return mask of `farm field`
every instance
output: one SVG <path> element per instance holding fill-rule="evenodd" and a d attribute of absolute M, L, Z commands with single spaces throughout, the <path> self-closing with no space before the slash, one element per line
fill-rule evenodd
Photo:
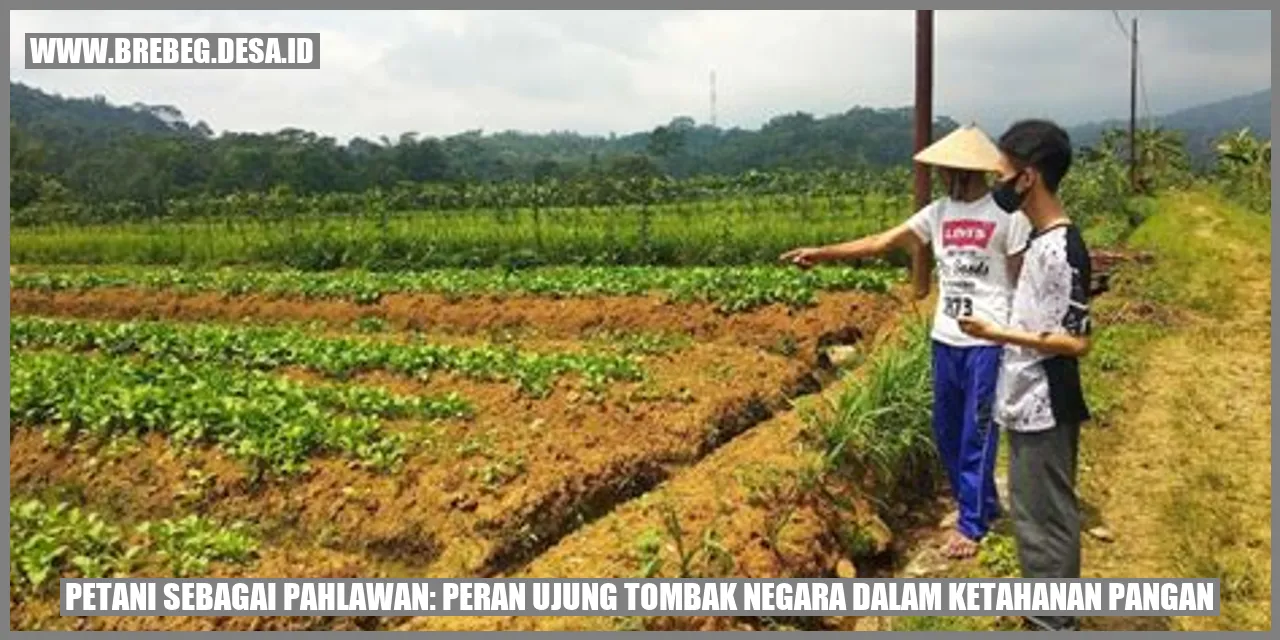
<path fill-rule="evenodd" d="M 318 204 L 290 199 L 282 202 L 234 200 L 197 203 L 202 215 L 187 218 L 176 210 L 162 220 L 122 218 L 102 213 L 106 220 L 60 222 L 54 212 L 45 212 L 43 224 L 16 224 L 10 237 L 13 263 L 62 263 L 215 266 L 251 263 L 309 270 L 360 268 L 383 271 L 467 267 L 551 265 L 741 265 L 766 263 L 793 246 L 827 243 L 881 228 L 908 210 L 911 203 L 900 191 L 892 195 L 872 193 L 858 195 L 805 193 L 630 204 L 604 204 L 597 206 L 537 206 L 528 195 L 502 207 L 430 210 L 414 209 L 407 202 L 353 200 L 345 212 L 316 211 Z"/>
<path fill-rule="evenodd" d="M 513 575 L 528 569 L 565 537 L 691 470 L 774 417 L 796 421 L 789 402 L 818 390 L 835 377 L 825 347 L 867 343 L 904 308 L 901 275 L 878 267 L 827 269 L 804 273 L 777 267 L 557 267 L 517 271 L 443 270 L 397 275 L 362 272 L 288 272 L 252 269 L 178 270 L 161 267 L 11 266 L 11 518 L 28 524 L 11 532 L 15 563 L 13 628 L 61 628 L 73 623 L 98 628 L 391 628 L 400 621 L 324 619 L 59 619 L 55 578 L 67 575 L 200 575 L 416 576 Z M 630 558 L 633 548 L 608 550 Z"/>
<path fill-rule="evenodd" d="M 1034 554 L 1012 520 L 1028 489 L 1009 482 L 1010 437 L 972 457 L 933 427 L 935 405 L 980 422 L 1011 407 L 987 405 L 981 358 L 934 349 L 934 316 L 989 302 L 1033 323 L 1088 327 L 1088 353 L 1054 358 L 1070 387 L 1078 370 L 1088 410 L 1075 461 L 1083 577 L 1216 578 L 1220 616 L 1085 616 L 1084 631 L 1271 628 L 1271 359 L 1271 144 L 1270 37 L 1255 16 L 1110 11 L 1025 21 L 1004 40 L 1096 36 L 1088 55 L 1045 66 L 1020 46 L 1018 91 L 949 92 L 919 91 L 914 104 L 892 104 L 904 83 L 886 81 L 905 48 L 877 50 L 878 33 L 908 34 L 908 15 L 555 14 L 266 15 L 258 32 L 325 33 L 327 59 L 293 77 L 270 57 L 222 70 L 215 92 L 184 87 L 181 74 L 144 74 L 146 51 L 132 46 L 129 69 L 97 75 L 11 68 L 9 198 L 10 628 L 25 631 L 989 631 L 1031 627 L 1016 616 L 795 616 L 773 609 L 720 617 L 575 615 L 594 597 L 568 589 L 544 616 L 61 616 L 61 578 L 554 578 L 771 579 L 1016 578 Z M 49 60 L 95 57 L 100 38 L 43 38 L 109 29 L 121 16 L 14 11 L 9 18 Z M 941 452 L 994 464 L 999 514 L 970 555 L 952 485 L 972 479 Z M 915 11 L 917 88 L 937 77 L 926 48 L 943 62 L 979 21 L 946 13 Z M 1079 232 L 1091 264 L 1083 269 L 1072 230 L 1070 310 L 1053 319 L 1053 279 L 1064 274 L 1057 247 L 1033 243 L 1063 215 Z M 1069 81 L 1113 72 L 1128 51 L 1131 74 L 1129 125 L 1110 117 L 1117 86 Z M 922 211 L 929 219 L 928 256 L 889 233 Z M 964 58 L 984 70 L 1009 67 L 1002 50 L 970 47 Z M 1035 223 L 1023 247 L 1002 223 L 1017 206 Z M 934 377 L 945 387 L 962 378 L 965 402 L 934 402 Z M 878 72 L 832 75 L 823 67 L 852 56 Z M 998 305 L 1001 273 L 1017 279 L 1016 305 Z M 183 32 L 185 19 L 156 14 L 153 32 Z M 204 17 L 206 25 L 254 23 L 244 14 Z M 1201 76 L 1230 51 L 1231 73 Z M 151 64 L 172 56 L 151 37 Z"/>
<path fill-rule="evenodd" d="M 147 203 L 51 199 L 27 204 L 10 230 L 11 627 L 17 629 L 183 630 L 876 629 L 884 620 L 735 618 L 61 618 L 56 582 L 62 576 L 536 577 L 899 576 L 909 552 L 935 537 L 945 510 L 930 431 L 929 301 L 911 301 L 902 269 L 880 261 L 802 271 L 775 263 L 782 250 L 855 237 L 903 218 L 909 208 L 904 171 L 871 180 L 836 173 L 723 179 L 590 181 L 579 184 L 400 184 L 390 191 L 291 194 L 284 190 L 199 195 Z M 1062 195 L 1093 249 L 1095 293 L 1109 289 L 1111 267 L 1129 259 L 1126 239 L 1171 205 L 1164 195 L 1131 196 L 1122 163 L 1106 153 L 1076 167 Z M 985 576 L 991 549 L 949 570 Z M 1087 374 L 1118 365 L 1114 355 L 1085 363 Z M 1158 277 L 1168 245 L 1151 246 Z M 1120 271 L 1115 284 L 1123 295 L 1132 273 Z M 1251 172 L 1227 185 L 1260 185 Z M 1177 188 L 1200 189 L 1188 176 Z"/>

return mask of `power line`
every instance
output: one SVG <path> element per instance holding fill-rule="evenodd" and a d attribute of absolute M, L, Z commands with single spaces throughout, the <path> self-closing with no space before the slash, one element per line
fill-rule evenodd
<path fill-rule="evenodd" d="M 1136 129 L 1138 58 L 1138 23 L 1136 17 L 1132 21 L 1132 28 L 1130 44 L 1130 93 L 1129 126 L 1129 144 L 1130 178 L 1131 188 L 1136 191 L 1138 187 L 1137 165 L 1138 159 L 1136 143 Z"/>
<path fill-rule="evenodd" d="M 1114 24 L 1125 39 L 1126 43 L 1131 44 L 1137 53 L 1137 58 L 1135 62 L 1140 90 L 1140 97 L 1144 113 L 1144 119 L 1148 128 L 1153 126 L 1154 118 L 1152 114 L 1145 81 L 1145 57 L 1139 43 L 1133 43 L 1133 37 L 1128 28 L 1124 26 L 1124 21 L 1118 10 L 1110 10 Z M 1140 10 L 1135 12 L 1133 19 L 1135 22 L 1139 21 L 1142 13 Z"/>
<path fill-rule="evenodd" d="M 1147 91 L 1145 80 L 1145 71 L 1146 67 L 1144 54 L 1139 48 L 1138 63 L 1138 74 L 1142 104 L 1147 124 L 1147 128 L 1151 129 L 1155 128 L 1150 102 Z"/>
<path fill-rule="evenodd" d="M 1117 10 L 1111 10 L 1111 13 L 1117 27 L 1128 42 L 1131 37 L 1126 27 L 1124 26 L 1123 21 Z"/>
<path fill-rule="evenodd" d="M 1144 53 L 1139 42 L 1138 57 L 1139 66 L 1138 68 L 1141 96 L 1145 115 L 1148 124 L 1148 128 L 1154 128 L 1154 118 L 1152 114 L 1145 81 L 1146 77 L 1146 69 Z M 1140 21 L 1142 15 L 1142 11 L 1138 9 L 1135 19 Z"/>

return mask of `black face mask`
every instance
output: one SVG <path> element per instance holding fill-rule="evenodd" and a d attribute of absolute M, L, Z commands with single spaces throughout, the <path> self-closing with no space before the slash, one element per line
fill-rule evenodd
<path fill-rule="evenodd" d="M 1005 181 L 1000 182 L 992 191 L 992 197 L 996 204 L 1005 212 L 1011 214 L 1019 210 L 1026 198 L 1027 194 L 1026 192 L 1019 193 L 1014 186 L 1023 172 L 1019 172 Z"/>
<path fill-rule="evenodd" d="M 949 180 L 946 181 L 947 190 L 950 197 L 957 200 L 961 199 L 967 189 L 969 180 L 968 174 L 956 173 L 951 175 Z"/>

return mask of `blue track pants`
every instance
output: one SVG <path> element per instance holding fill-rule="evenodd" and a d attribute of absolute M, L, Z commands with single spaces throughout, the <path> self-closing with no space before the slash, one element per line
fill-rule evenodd
<path fill-rule="evenodd" d="M 958 531 L 972 540 L 980 540 L 987 532 L 992 521 L 998 517 L 1000 508 L 994 480 L 994 470 L 1000 433 L 993 419 L 993 405 L 1002 349 L 997 346 L 955 347 L 934 341 L 932 363 L 934 387 L 933 423 L 936 445 L 946 470 L 950 486 L 959 510 Z"/>

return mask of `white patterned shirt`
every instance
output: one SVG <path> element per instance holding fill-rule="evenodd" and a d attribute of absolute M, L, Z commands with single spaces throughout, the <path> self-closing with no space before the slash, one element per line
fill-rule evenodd
<path fill-rule="evenodd" d="M 1087 248 L 1077 228 L 1073 224 L 1063 223 L 1034 233 L 1026 250 L 1013 297 L 1010 325 L 1014 329 L 1035 334 L 1056 333 L 1084 336 L 1090 333 L 1089 307 L 1090 260 Z M 1049 354 L 1030 348 L 1006 344 L 996 391 L 996 421 L 1006 429 L 1023 432 L 1042 431 L 1064 423 L 1087 421 L 1089 416 L 1081 385 L 1077 358 Z"/>

